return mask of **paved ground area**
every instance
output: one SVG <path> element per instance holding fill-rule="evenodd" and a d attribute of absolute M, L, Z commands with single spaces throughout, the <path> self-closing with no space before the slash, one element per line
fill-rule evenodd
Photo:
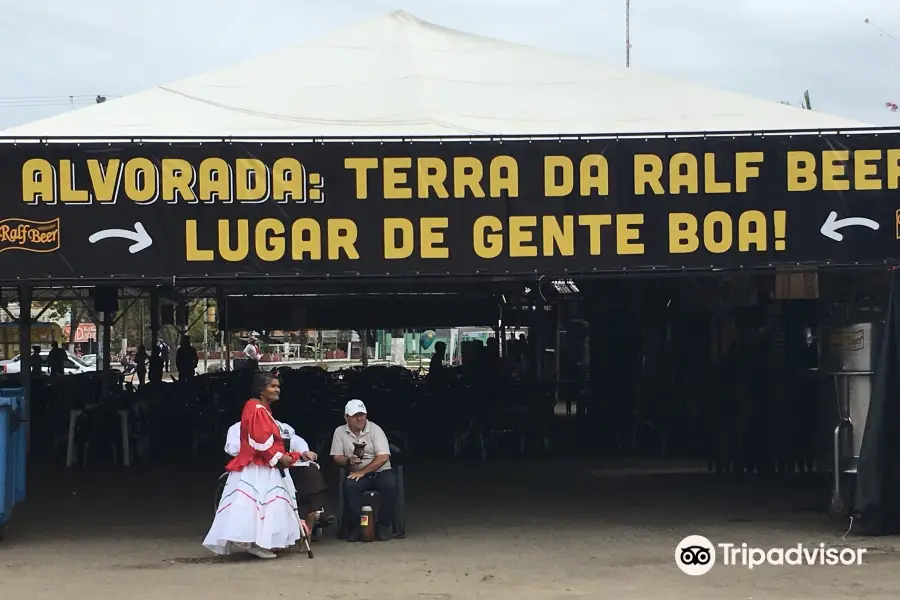
<path fill-rule="evenodd" d="M 648 469 L 643 465 L 621 466 L 551 462 L 526 465 L 514 463 L 483 465 L 421 464 L 408 466 L 409 538 L 381 544 L 349 544 L 329 538 L 315 544 L 315 560 L 296 553 L 267 563 L 240 557 L 227 560 L 212 559 L 199 544 L 212 517 L 211 494 L 219 467 L 134 468 L 126 474 L 96 468 L 77 476 L 46 469 L 34 473 L 28 503 L 20 508 L 0 545 L 3 597 L 36 600 L 126 598 L 137 600 L 243 600 L 249 597 L 320 598 L 363 600 L 491 599 L 495 600 L 626 599 L 896 598 L 900 584 L 900 539 L 841 537 L 844 526 L 814 509 L 820 494 L 809 481 L 721 480 L 690 468 Z M 688 534 L 703 534 L 715 542 L 743 542 L 764 548 L 802 543 L 867 547 L 866 564 L 858 567 L 765 567 L 752 570 L 718 566 L 703 577 L 688 577 L 674 566 L 674 547 Z"/>

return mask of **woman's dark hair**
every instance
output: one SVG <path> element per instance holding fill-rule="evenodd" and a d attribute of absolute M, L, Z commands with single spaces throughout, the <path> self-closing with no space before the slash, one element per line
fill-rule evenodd
<path fill-rule="evenodd" d="M 278 379 L 275 374 L 268 372 L 255 373 L 253 377 L 250 390 L 250 398 L 260 399 L 263 391 L 270 385 L 273 380 Z"/>

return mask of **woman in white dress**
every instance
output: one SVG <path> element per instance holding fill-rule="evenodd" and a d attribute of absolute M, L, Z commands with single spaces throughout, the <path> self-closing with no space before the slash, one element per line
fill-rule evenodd
<path fill-rule="evenodd" d="M 240 446 L 236 456 L 226 466 L 229 475 L 212 525 L 202 545 L 217 554 L 229 554 L 237 548 L 260 558 L 270 559 L 277 557 L 272 550 L 292 547 L 301 537 L 301 527 L 306 527 L 297 512 L 295 487 L 285 469 L 309 459 L 309 453 L 288 452 L 284 445 L 281 429 L 271 414 L 271 404 L 279 400 L 280 384 L 277 378 L 269 373 L 259 373 L 254 376 L 250 398 L 244 407 L 239 427 Z"/>
<path fill-rule="evenodd" d="M 291 452 L 297 452 L 301 457 L 301 461 L 292 465 L 291 478 L 297 490 L 296 500 L 300 515 L 304 515 L 307 531 L 311 531 L 317 526 L 325 526 L 331 523 L 332 517 L 325 517 L 325 495 L 328 488 L 320 472 L 320 467 L 316 462 L 317 454 L 311 451 L 307 441 L 296 434 L 296 430 L 291 426 L 276 419 L 276 424 L 280 427 L 283 440 L 289 440 L 286 444 Z M 225 453 L 231 456 L 237 456 L 240 450 L 240 421 L 229 427 L 226 437 Z"/>

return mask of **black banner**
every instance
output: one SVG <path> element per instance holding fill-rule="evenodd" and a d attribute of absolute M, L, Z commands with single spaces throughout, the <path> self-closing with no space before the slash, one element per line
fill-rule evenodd
<path fill-rule="evenodd" d="M 802 263 L 829 264 L 879 263 L 898 257 L 900 240 L 900 139 L 895 134 L 824 135 L 468 142 L 460 141 L 354 142 L 72 143 L 0 145 L 0 182 L 5 208 L 0 217 L 0 279 L 128 279 L 275 276 L 298 277 L 588 273 L 645 269 L 665 270 L 761 267 Z"/>

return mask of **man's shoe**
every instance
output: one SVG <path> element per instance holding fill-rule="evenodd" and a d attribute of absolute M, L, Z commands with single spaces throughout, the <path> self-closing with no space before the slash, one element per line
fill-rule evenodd
<path fill-rule="evenodd" d="M 359 529 L 353 529 L 347 533 L 346 540 L 348 542 L 354 543 L 360 541 L 360 533 Z"/>
<path fill-rule="evenodd" d="M 375 537 L 376 541 L 382 542 L 389 541 L 393 537 L 390 527 L 376 526 L 376 533 Z"/>
<path fill-rule="evenodd" d="M 332 515 L 325 516 L 323 512 L 317 520 L 317 526 L 321 528 L 325 528 L 331 526 L 335 521 L 335 517 Z"/>

